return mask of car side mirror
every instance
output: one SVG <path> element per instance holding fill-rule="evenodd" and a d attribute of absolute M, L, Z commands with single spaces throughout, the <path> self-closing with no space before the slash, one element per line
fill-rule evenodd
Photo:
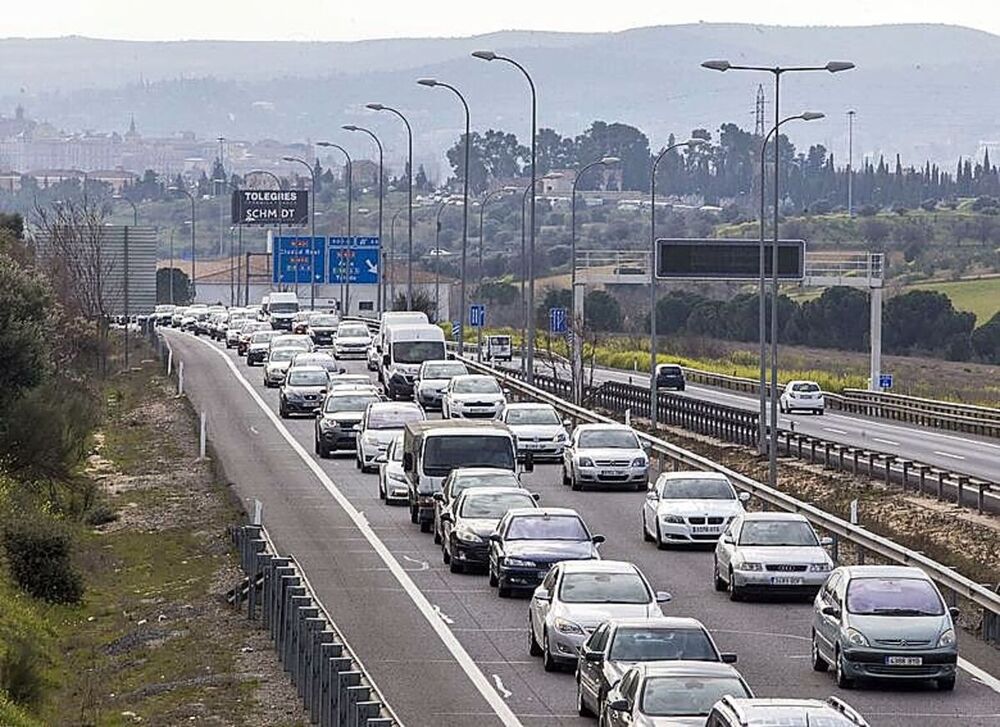
<path fill-rule="evenodd" d="M 721 662 L 725 664 L 733 664 L 737 663 L 738 659 L 737 654 L 733 653 L 721 653 L 720 658 Z"/>
<path fill-rule="evenodd" d="M 599 545 L 606 541 L 605 535 L 597 534 L 592 537 L 592 544 Z"/>
<path fill-rule="evenodd" d="M 373 461 L 376 464 L 386 464 L 388 461 L 387 454 L 383 453 L 378 455 L 377 455 Z"/>
<path fill-rule="evenodd" d="M 318 415 L 322 413 L 322 409 L 318 407 L 312 410 L 315 415 Z"/>
<path fill-rule="evenodd" d="M 957 607 L 949 607 L 948 611 L 953 620 L 958 620 L 960 613 L 960 609 Z"/>
<path fill-rule="evenodd" d="M 598 663 L 604 660 L 604 655 L 601 651 L 584 648 L 583 653 L 584 659 L 587 661 Z"/>
<path fill-rule="evenodd" d="M 655 489 L 650 489 L 647 493 L 646 498 L 652 501 L 656 501 L 659 500 L 659 495 Z"/>
<path fill-rule="evenodd" d="M 672 596 L 669 592 L 659 591 L 655 593 L 657 603 L 666 603 L 672 601 Z"/>
<path fill-rule="evenodd" d="M 824 616 L 839 620 L 841 616 L 841 612 L 839 608 L 835 606 L 831 605 L 826 605 L 821 608 L 820 613 Z"/>
<path fill-rule="evenodd" d="M 828 547 L 832 546 L 834 541 L 832 537 L 821 537 L 820 540 L 820 545 L 823 547 Z"/>
<path fill-rule="evenodd" d="M 742 492 L 738 494 L 738 498 L 740 502 L 745 503 L 749 502 L 751 498 L 751 493 L 747 492 Z"/>
<path fill-rule="evenodd" d="M 648 453 L 651 451 L 652 447 L 652 443 L 647 441 L 643 441 L 641 444 L 643 450 Z"/>
<path fill-rule="evenodd" d="M 540 586 L 534 591 L 533 598 L 539 601 L 550 602 L 552 597 L 547 589 Z"/>
<path fill-rule="evenodd" d="M 498 544 L 503 542 L 502 536 L 498 533 L 493 533 L 489 535 L 489 540 L 494 543 L 498 543 Z"/>
<path fill-rule="evenodd" d="M 572 428 L 573 424 L 571 420 L 569 419 L 563 419 L 562 424 L 565 428 L 570 429 Z"/>
<path fill-rule="evenodd" d="M 440 520 L 442 523 L 446 522 L 450 523 L 454 522 L 451 513 L 446 512 L 442 512 L 440 516 Z"/>
<path fill-rule="evenodd" d="M 616 699 L 610 702 L 609 702 L 607 706 L 609 710 L 620 712 L 625 712 L 629 710 L 630 706 L 628 700 L 624 699 Z"/>
<path fill-rule="evenodd" d="M 361 424 L 356 424 L 352 427 L 352 431 L 359 432 L 363 431 Z"/>
<path fill-rule="evenodd" d="M 346 369 L 344 368 L 340 368 L 338 372 L 340 374 L 344 374 L 346 373 Z"/>
<path fill-rule="evenodd" d="M 540 493 L 536 492 L 532 492 L 531 495 L 532 499 L 537 502 L 539 501 L 541 497 Z"/>
<path fill-rule="evenodd" d="M 730 544 L 731 545 L 735 543 L 734 538 L 731 534 L 724 534 L 722 538 L 722 542 L 726 544 Z"/>
<path fill-rule="evenodd" d="M 444 498 L 443 493 L 439 492 L 435 492 L 432 497 L 435 501 L 443 503 L 444 502 Z"/>
<path fill-rule="evenodd" d="M 534 471 L 534 454 L 531 452 L 526 452 L 524 458 L 524 471 L 530 473 Z"/>
<path fill-rule="evenodd" d="M 412 472 L 414 468 L 414 463 L 413 454 L 409 452 L 404 452 L 403 457 L 403 468 L 405 472 Z"/>

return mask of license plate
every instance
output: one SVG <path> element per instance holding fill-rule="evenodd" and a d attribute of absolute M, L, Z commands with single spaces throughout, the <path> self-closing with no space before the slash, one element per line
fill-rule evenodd
<path fill-rule="evenodd" d="M 721 526 L 710 525 L 712 526 L 692 526 L 691 529 L 693 533 L 717 533 L 721 531 Z"/>
<path fill-rule="evenodd" d="M 600 476 L 609 477 L 615 477 L 624 475 L 624 472 L 617 470 L 600 470 Z"/>
<path fill-rule="evenodd" d="M 803 584 L 803 580 L 801 577 L 779 576 L 772 576 L 771 581 L 772 585 L 780 585 L 797 586 Z"/>
<path fill-rule="evenodd" d="M 529 449 L 539 449 L 543 448 L 543 444 L 536 442 L 527 442 L 523 444 L 524 448 Z"/>
<path fill-rule="evenodd" d="M 886 664 L 892 666 L 922 666 L 922 657 L 916 656 L 886 656 Z"/>

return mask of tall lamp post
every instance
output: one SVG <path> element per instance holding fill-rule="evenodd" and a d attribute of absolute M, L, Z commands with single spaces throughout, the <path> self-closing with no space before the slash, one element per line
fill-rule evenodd
<path fill-rule="evenodd" d="M 316 144 L 321 147 L 337 149 L 343 153 L 346 159 L 347 189 L 347 245 L 343 253 L 345 261 L 342 288 L 341 305 L 342 315 L 350 315 L 350 280 L 352 269 L 352 249 L 353 239 L 352 216 L 353 183 L 352 166 L 352 160 L 350 155 L 344 147 L 336 143 L 320 141 Z"/>
<path fill-rule="evenodd" d="M 463 106 L 465 117 L 463 192 L 463 221 L 460 290 L 460 302 L 459 321 L 463 320 L 466 314 L 466 275 L 468 236 L 469 188 L 470 148 L 471 118 L 468 104 L 462 93 L 452 85 L 432 79 L 419 79 L 418 84 L 429 87 L 441 87 L 449 90 L 457 96 Z M 458 356 L 464 355 L 464 334 L 458 340 Z"/>
<path fill-rule="evenodd" d="M 582 291 L 578 291 L 577 285 L 576 216 L 576 202 L 578 183 L 582 176 L 590 170 L 597 167 L 614 165 L 620 162 L 619 157 L 607 156 L 584 165 L 575 175 L 571 193 L 571 289 L 574 312 L 574 322 L 576 326 L 572 340 L 573 389 L 574 403 L 579 405 L 582 400 L 582 329 L 584 321 L 582 314 L 583 304 Z"/>
<path fill-rule="evenodd" d="M 436 214 L 435 241 L 434 257 L 435 261 L 435 317 L 434 322 L 437 323 L 440 318 L 440 266 L 441 250 L 440 245 L 441 215 L 447 204 L 447 200 L 443 200 L 439 204 Z"/>
<path fill-rule="evenodd" d="M 191 276 L 189 288 L 192 303 L 196 298 L 196 267 L 195 228 L 196 224 L 195 211 L 195 198 L 189 191 L 181 187 L 171 186 L 167 191 L 183 194 L 189 198 L 191 206 Z"/>
<path fill-rule="evenodd" d="M 661 151 L 654 160 L 651 168 L 650 187 L 650 246 L 649 251 L 650 301 L 650 420 L 655 434 L 658 418 L 658 392 L 656 378 L 657 352 L 658 348 L 657 335 L 656 306 L 656 272 L 655 268 L 656 252 L 656 210 L 655 206 L 657 170 L 662 159 L 670 152 L 681 147 L 697 147 L 705 144 L 704 140 L 698 139 L 690 139 L 684 142 L 676 143 L 668 146 Z"/>
<path fill-rule="evenodd" d="M 853 128 L 856 111 L 850 109 L 847 113 L 848 117 L 848 157 L 847 170 L 848 174 L 847 207 L 849 217 L 853 217 Z"/>
<path fill-rule="evenodd" d="M 384 280 L 385 265 L 382 259 L 383 233 L 384 174 L 384 153 L 383 146 L 378 136 L 369 129 L 352 125 L 343 125 L 343 130 L 366 133 L 376 144 L 379 156 L 378 167 L 378 232 L 380 264 L 382 268 L 378 281 L 377 310 L 380 315 L 386 308 L 385 300 L 386 294 L 386 288 Z"/>
<path fill-rule="evenodd" d="M 407 300 L 407 310 L 412 310 L 413 304 L 413 138 L 411 125 L 406 117 L 398 110 L 392 107 L 377 103 L 370 103 L 365 106 L 373 111 L 387 111 L 395 115 L 403 121 L 407 132 L 408 144 L 408 161 L 407 165 L 408 173 L 408 233 Z"/>
<path fill-rule="evenodd" d="M 394 310 L 395 306 L 395 278 L 396 272 L 395 231 L 396 221 L 404 209 L 402 208 L 395 212 L 392 218 L 390 226 L 390 252 L 389 256 L 391 263 L 391 276 L 389 280 L 389 293 L 390 301 L 389 310 Z"/>
<path fill-rule="evenodd" d="M 305 160 L 297 157 L 287 156 L 282 159 L 287 162 L 300 164 L 305 166 L 309 170 L 311 183 L 310 191 L 312 199 L 312 209 L 310 212 L 311 235 L 310 246 L 310 257 L 311 261 L 310 270 L 310 309 L 315 310 L 316 259 L 315 246 L 315 227 L 316 183 L 315 168 Z M 296 283 L 298 280 L 298 271 L 296 268 Z"/>
<path fill-rule="evenodd" d="M 771 73 L 774 78 L 774 120 L 776 129 L 781 124 L 780 107 L 780 81 L 783 74 L 796 72 L 825 72 L 836 73 L 854 68 L 854 63 L 845 61 L 831 61 L 823 66 L 755 66 L 735 65 L 726 60 L 709 60 L 700 64 L 705 68 L 722 72 L 731 70 L 763 72 Z M 759 335 L 761 344 L 760 365 L 760 430 L 759 445 L 763 453 L 765 443 L 766 395 L 764 343 L 765 329 L 764 248 L 762 242 L 760 251 L 759 276 Z M 772 252 L 772 271 L 776 287 L 777 280 L 779 195 L 780 144 L 775 143 L 774 182 L 774 244 Z M 770 451 L 770 481 L 773 487 L 776 481 L 776 448 L 772 447 Z M 777 293 L 772 298 L 772 321 L 777 319 Z M 772 353 L 776 352 L 776 331 L 772 329 Z M 771 424 L 776 431 L 777 416 L 776 412 L 772 411 Z M 772 390 L 772 410 L 777 402 L 776 392 Z M 776 364 L 772 360 L 772 381 L 776 375 Z M 762 165 L 761 174 L 762 195 L 764 170 Z M 761 215 L 761 227 L 765 223 Z"/>
<path fill-rule="evenodd" d="M 534 308 L 535 270 L 534 264 L 536 235 L 536 188 L 537 174 L 536 153 L 537 131 L 537 93 L 533 79 L 523 65 L 513 59 L 490 50 L 480 50 L 472 53 L 473 57 L 487 61 L 499 60 L 507 63 L 518 69 L 528 82 L 531 94 L 531 177 L 529 189 L 531 193 L 530 239 L 527 261 L 528 279 L 528 293 L 527 308 L 530 313 Z M 527 348 L 526 382 L 531 386 L 534 382 L 534 363 L 535 315 L 528 314 L 528 339 L 530 343 Z"/>

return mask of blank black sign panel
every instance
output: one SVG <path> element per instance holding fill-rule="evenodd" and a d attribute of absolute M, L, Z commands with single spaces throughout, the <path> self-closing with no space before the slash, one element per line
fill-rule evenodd
<path fill-rule="evenodd" d="M 658 239 L 657 245 L 656 276 L 661 279 L 749 280 L 759 278 L 759 241 L 748 240 L 698 239 Z M 801 280 L 804 273 L 804 242 L 800 240 L 783 240 L 778 242 L 778 278 L 784 280 Z M 772 241 L 766 241 L 765 246 L 765 273 L 769 278 L 772 274 Z"/>

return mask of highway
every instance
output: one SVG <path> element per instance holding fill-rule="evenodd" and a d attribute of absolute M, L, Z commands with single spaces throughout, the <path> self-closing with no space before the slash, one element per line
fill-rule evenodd
<path fill-rule="evenodd" d="M 164 334 L 177 360 L 185 363 L 185 390 L 196 410 L 207 412 L 209 436 L 215 456 L 237 495 L 246 503 L 257 497 L 264 504 L 264 524 L 280 552 L 294 554 L 347 639 L 394 709 L 408 727 L 507 725 L 597 725 L 596 721 L 575 716 L 575 684 L 571 673 L 547 674 L 527 650 L 527 600 L 500 600 L 482 575 L 452 575 L 441 561 L 440 548 L 409 521 L 407 509 L 385 505 L 377 499 L 376 476 L 358 472 L 352 456 L 323 461 L 313 454 L 313 420 L 278 420 L 276 391 L 263 389 L 261 367 L 248 368 L 237 356 L 213 342 L 168 329 Z M 573 492 L 561 485 L 557 465 L 540 465 L 524 478 L 529 488 L 540 493 L 542 504 L 577 508 L 594 532 L 606 535 L 603 556 L 634 561 L 658 588 L 672 593 L 674 600 L 663 608 L 666 614 L 698 616 L 712 631 L 721 649 L 739 653 L 738 667 L 758 696 L 824 697 L 838 692 L 829 675 L 814 673 L 808 664 L 811 605 L 800 602 L 733 603 L 712 588 L 712 556 L 704 550 L 659 551 L 641 539 L 638 516 L 643 493 Z M 954 693 L 941 693 L 930 687 L 865 687 L 840 694 L 876 725 L 891 727 L 984 727 L 1000 724 L 1000 680 L 1000 658 L 995 650 L 967 636 L 963 641 L 963 657 L 985 671 L 966 665 Z M 820 425 L 838 427 L 840 416 L 814 419 Z M 364 372 L 363 361 L 346 365 L 351 372 Z"/>
<path fill-rule="evenodd" d="M 847 445 L 896 454 L 900 457 L 995 482 L 1000 480 L 1000 441 L 959 433 L 945 432 L 910 424 L 883 420 L 829 410 L 822 416 L 801 412 L 778 415 L 779 429 L 792 429 L 797 432 Z M 756 395 L 688 383 L 685 392 L 671 392 L 678 395 L 757 412 L 759 405 Z M 651 384 L 648 374 L 601 368 L 594 368 L 594 382 L 615 381 L 646 387 Z M 536 363 L 536 371 L 552 375 L 552 366 Z M 561 367 L 566 376 L 570 376 L 568 367 Z"/>

